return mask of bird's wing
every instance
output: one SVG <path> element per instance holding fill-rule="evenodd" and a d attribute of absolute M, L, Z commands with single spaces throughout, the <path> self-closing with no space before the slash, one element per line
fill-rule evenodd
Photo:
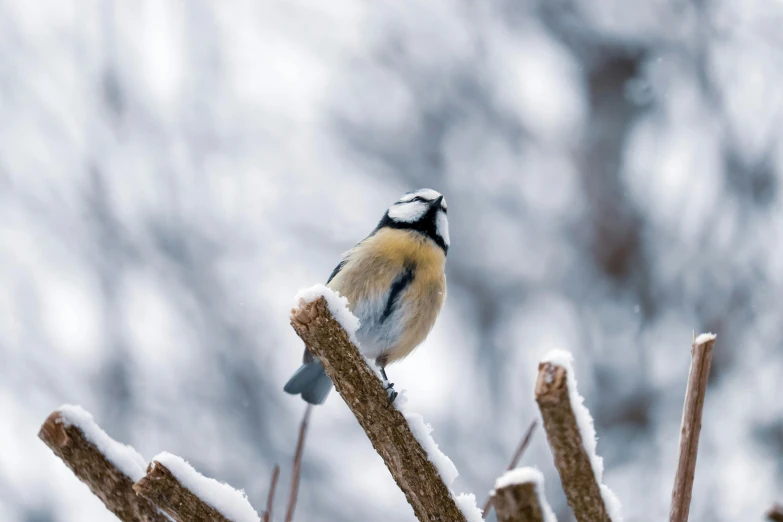
<path fill-rule="evenodd" d="M 326 283 L 328 285 L 332 280 L 340 271 L 345 265 L 347 262 L 347 257 L 346 255 L 334 269 L 330 275 Z"/>

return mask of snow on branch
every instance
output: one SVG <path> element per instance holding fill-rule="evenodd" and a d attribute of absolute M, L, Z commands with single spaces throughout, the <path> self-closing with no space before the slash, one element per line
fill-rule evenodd
<path fill-rule="evenodd" d="M 543 494 L 544 480 L 543 474 L 538 469 L 526 467 L 508 471 L 498 479 L 492 492 L 492 500 L 499 522 L 557 522 L 555 516 Z"/>
<path fill-rule="evenodd" d="M 691 500 L 696 463 L 699 437 L 701 428 L 702 414 L 714 345 L 716 337 L 714 334 L 701 334 L 693 342 L 691 352 L 692 357 L 683 410 L 679 448 L 678 463 L 672 494 L 672 501 L 670 513 L 670 522 L 687 522 Z"/>
<path fill-rule="evenodd" d="M 202 475 L 180 457 L 164 452 L 155 457 L 149 466 L 147 474 L 133 486 L 134 491 L 141 497 L 145 498 L 158 506 L 175 520 L 180 522 L 197 521 L 238 522 L 259 522 L 259 516 L 249 503 L 243 491 L 238 491 L 227 485 Z"/>
<path fill-rule="evenodd" d="M 77 406 L 63 406 L 48 417 L 39 431 L 39 436 L 43 441 L 105 505 L 112 512 L 123 522 L 167 522 L 168 518 L 153 504 L 145 499 L 137 497 L 133 490 L 133 483 L 144 475 L 144 462 L 140 455 L 131 448 L 113 440 L 94 422 L 91 415 Z"/>
<path fill-rule="evenodd" d="M 475 499 L 470 495 L 453 496 L 448 486 L 456 471 L 450 461 L 439 451 L 429 435 L 429 427 L 413 413 L 407 416 L 414 422 L 417 438 L 402 413 L 389 402 L 388 396 L 376 374 L 372 371 L 349 337 L 355 324 L 346 315 L 345 303 L 337 302 L 330 290 L 319 287 L 304 299 L 300 299 L 298 308 L 292 309 L 291 324 L 312 354 L 318 357 L 339 393 L 352 411 L 411 505 L 418 520 L 424 522 L 444 521 L 455 522 L 481 521 L 480 510 L 475 507 Z M 422 447 L 421 438 L 426 443 L 428 452 Z"/>
<path fill-rule="evenodd" d="M 163 452 L 147 468 L 142 456 L 131 447 L 113 440 L 94 422 L 93 417 L 79 406 L 65 405 L 51 414 L 40 428 L 39 437 L 91 490 L 119 519 L 125 522 L 181 522 L 202 521 L 233 522 L 259 522 L 259 518 L 242 492 L 201 475 L 180 458 Z"/>
<path fill-rule="evenodd" d="M 550 353 L 540 365 L 535 390 L 535 398 L 539 406 L 548 440 L 567 500 L 578 522 L 622 522 L 621 506 L 613 492 L 602 483 L 603 461 L 596 453 L 596 440 L 592 417 L 583 403 L 584 399 L 578 393 L 575 376 L 571 365 L 572 357 L 569 352 L 557 350 Z"/>

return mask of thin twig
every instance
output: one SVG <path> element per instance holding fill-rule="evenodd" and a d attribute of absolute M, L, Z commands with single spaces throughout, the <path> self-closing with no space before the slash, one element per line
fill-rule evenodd
<path fill-rule="evenodd" d="M 699 437 L 702 421 L 702 414 L 715 339 L 714 335 L 703 334 L 696 338 L 693 343 L 691 353 L 692 357 L 683 410 L 679 448 L 678 465 L 673 488 L 670 515 L 670 522 L 687 522 L 688 518 L 695 472 Z"/>
<path fill-rule="evenodd" d="M 308 424 L 309 416 L 311 411 L 312 405 L 308 404 L 306 408 L 300 428 L 295 457 L 293 463 L 291 485 L 285 522 L 292 522 L 298 494 L 300 478 L 302 456 L 304 448 L 304 443 Z"/>
<path fill-rule="evenodd" d="M 275 465 L 272 476 L 268 494 L 266 509 L 263 515 L 264 522 L 270 522 L 271 520 L 273 506 L 276 486 L 279 477 L 280 469 L 279 465 Z"/>
<path fill-rule="evenodd" d="M 523 437 L 510 463 L 506 469 L 506 471 L 512 470 L 517 466 L 520 459 L 530 442 L 533 433 L 537 425 L 537 420 L 534 420 L 530 425 Z M 489 512 L 489 510 L 492 506 L 492 496 L 489 496 L 484 505 L 482 511 L 485 518 Z"/>
<path fill-rule="evenodd" d="M 769 510 L 766 514 L 767 519 L 773 522 L 783 522 L 783 505 L 775 504 Z"/>

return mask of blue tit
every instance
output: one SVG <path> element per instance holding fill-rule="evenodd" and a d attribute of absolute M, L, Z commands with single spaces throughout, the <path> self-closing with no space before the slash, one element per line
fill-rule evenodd
<path fill-rule="evenodd" d="M 392 402 L 397 395 L 385 372 L 386 366 L 407 356 L 424 341 L 432 328 L 445 300 L 446 292 L 445 262 L 449 246 L 449 239 L 446 201 L 440 193 L 430 189 L 420 189 L 404 195 L 388 209 L 370 235 L 345 253 L 327 281 L 327 286 L 348 299 L 350 311 L 361 320 L 356 335 L 362 354 L 374 360 L 380 370 L 384 385 Z M 319 361 L 305 349 L 303 363 L 285 385 L 284 390 L 292 395 L 301 394 L 305 401 L 312 404 L 323 404 L 333 385 Z"/>

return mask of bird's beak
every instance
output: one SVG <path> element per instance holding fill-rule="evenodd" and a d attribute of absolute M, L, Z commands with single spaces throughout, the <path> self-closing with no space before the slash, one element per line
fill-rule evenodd
<path fill-rule="evenodd" d="M 441 206 L 441 203 L 443 199 L 443 196 L 441 195 L 431 203 L 431 206 L 437 208 Z"/>

